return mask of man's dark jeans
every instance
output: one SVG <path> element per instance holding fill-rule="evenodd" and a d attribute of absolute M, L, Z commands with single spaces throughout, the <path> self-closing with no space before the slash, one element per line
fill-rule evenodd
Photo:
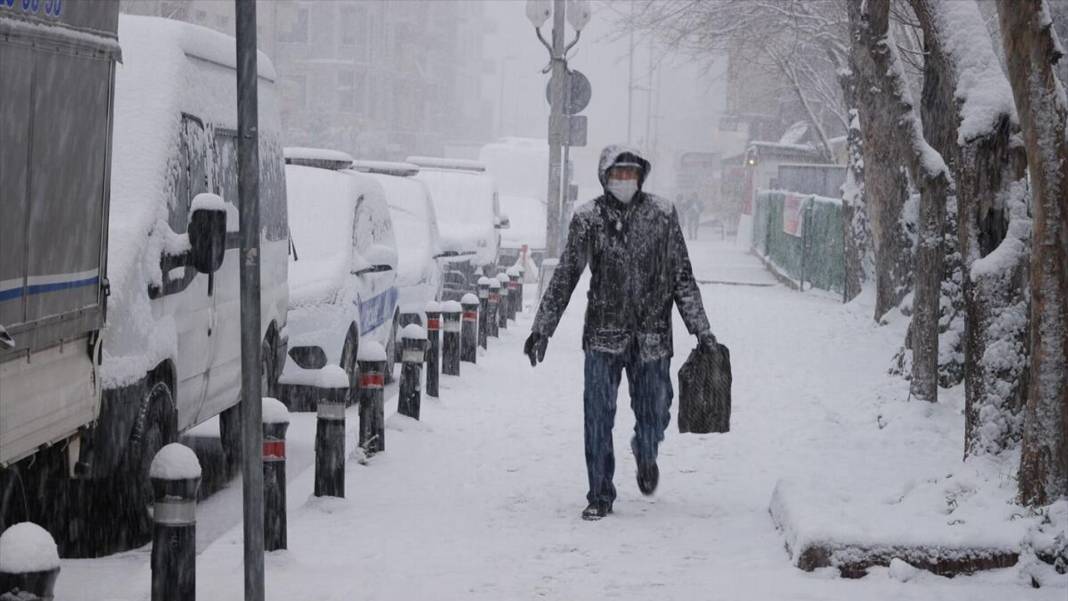
<path fill-rule="evenodd" d="M 658 446 L 670 421 L 670 409 L 673 393 L 669 372 L 670 357 L 642 363 L 635 349 L 622 354 L 587 351 L 585 359 L 585 382 L 584 401 L 585 423 L 585 452 L 589 484 L 588 502 L 613 502 L 616 496 L 613 478 L 615 463 L 613 451 L 612 430 L 615 417 L 617 396 L 622 371 L 626 369 L 632 408 L 635 415 L 635 434 L 631 441 L 632 451 L 639 462 L 650 462 L 656 459 Z"/>

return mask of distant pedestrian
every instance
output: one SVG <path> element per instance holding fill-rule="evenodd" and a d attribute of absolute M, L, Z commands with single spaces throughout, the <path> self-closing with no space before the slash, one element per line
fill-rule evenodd
<path fill-rule="evenodd" d="M 696 194 L 692 194 L 686 208 L 687 216 L 686 221 L 690 240 L 697 240 L 700 226 L 701 216 L 703 212 L 703 203 Z"/>
<path fill-rule="evenodd" d="M 676 209 L 666 200 L 641 190 L 651 166 L 636 150 L 611 145 L 602 151 L 597 175 L 606 193 L 577 208 L 570 224 L 567 243 L 543 297 L 524 349 L 533 366 L 544 359 L 548 339 L 554 332 L 582 273 L 589 263 L 591 276 L 583 337 L 585 356 L 584 427 L 585 451 L 589 488 L 583 519 L 597 520 L 611 512 L 616 495 L 613 478 L 615 464 L 612 439 L 618 389 L 625 368 L 636 423 L 630 447 L 636 459 L 638 487 L 644 495 L 653 494 L 658 484 L 657 450 L 670 420 L 669 411 L 673 394 L 669 370 L 673 350 L 671 317 L 672 305 L 676 304 L 689 332 L 711 348 L 715 343 L 692 271 Z"/>

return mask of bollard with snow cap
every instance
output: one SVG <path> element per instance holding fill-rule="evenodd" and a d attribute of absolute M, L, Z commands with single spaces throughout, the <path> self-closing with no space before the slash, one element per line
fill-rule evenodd
<path fill-rule="evenodd" d="M 153 513 L 154 528 L 150 562 L 151 568 L 151 601 L 187 601 L 195 599 L 196 583 L 195 579 L 196 535 L 196 502 L 201 476 L 201 467 L 198 459 L 193 451 L 180 443 L 170 443 L 157 452 L 150 466 L 149 475 L 154 496 Z"/>
<path fill-rule="evenodd" d="M 442 374 L 460 376 L 460 342 L 462 305 L 456 301 L 448 301 L 442 304 L 443 329 Z"/>
<path fill-rule="evenodd" d="M 315 451 L 314 496 L 323 496 L 344 497 L 345 469 L 345 416 L 346 400 L 349 388 L 349 377 L 341 367 L 334 365 L 328 365 L 320 370 L 318 392 Z"/>
<path fill-rule="evenodd" d="M 289 424 L 289 413 L 284 404 L 275 398 L 263 397 L 262 403 L 263 440 L 262 451 L 264 482 L 264 544 L 266 552 L 287 548 L 286 462 L 286 435 Z"/>
<path fill-rule="evenodd" d="M 505 272 L 508 278 L 509 300 L 508 309 L 509 319 L 514 321 L 519 311 L 522 303 L 522 299 L 520 289 L 520 272 L 518 267 L 514 265 Z"/>
<path fill-rule="evenodd" d="M 490 293 L 489 288 L 490 279 L 487 277 L 480 277 L 478 281 L 479 316 L 478 325 L 478 345 L 484 349 L 488 349 L 488 329 L 487 320 L 489 312 L 489 297 Z"/>
<path fill-rule="evenodd" d="M 502 272 L 495 276 L 499 283 L 499 299 L 497 311 L 497 320 L 499 329 L 507 329 L 508 325 L 510 301 L 509 279 L 506 273 Z"/>
<path fill-rule="evenodd" d="M 0 599 L 31 600 L 49 601 L 53 599 L 54 586 L 60 571 L 60 561 L 54 539 L 45 529 L 31 522 L 22 522 L 9 527 L 0 534 Z"/>
<path fill-rule="evenodd" d="M 427 321 L 427 331 L 428 347 L 426 357 L 426 394 L 435 398 L 439 396 L 440 350 L 441 306 L 437 301 L 429 301 L 425 310 Z"/>
<path fill-rule="evenodd" d="M 487 324 L 487 335 L 490 337 L 499 337 L 498 316 L 500 309 L 501 293 L 500 295 L 501 287 L 500 281 L 495 278 L 489 278 L 489 290 Z"/>
<path fill-rule="evenodd" d="M 518 273 L 518 296 L 517 313 L 523 313 L 524 295 L 524 290 L 525 270 L 521 263 L 515 266 Z"/>
<path fill-rule="evenodd" d="M 403 328 L 401 333 L 402 345 L 402 368 L 398 407 L 398 413 L 418 420 L 420 415 L 421 401 L 420 385 L 422 364 L 425 358 L 427 346 L 427 335 L 424 329 L 416 324 L 409 324 Z"/>
<path fill-rule="evenodd" d="M 357 391 L 359 407 L 359 432 L 358 443 L 367 457 L 385 450 L 384 405 L 384 393 L 386 362 L 386 351 L 379 342 L 370 341 L 360 344 L 357 355 L 359 377 Z"/>
<path fill-rule="evenodd" d="M 461 299 L 462 313 L 461 340 L 460 357 L 462 362 L 477 363 L 479 308 L 480 302 L 476 294 L 468 293 Z"/>

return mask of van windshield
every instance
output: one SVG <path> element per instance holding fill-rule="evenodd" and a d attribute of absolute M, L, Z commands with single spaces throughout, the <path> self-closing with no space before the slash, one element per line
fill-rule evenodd
<path fill-rule="evenodd" d="M 444 224 L 469 225 L 482 225 L 492 226 L 494 217 L 492 181 L 484 175 L 470 172 L 424 169 L 416 177 L 427 184 L 435 207 L 439 223 Z"/>

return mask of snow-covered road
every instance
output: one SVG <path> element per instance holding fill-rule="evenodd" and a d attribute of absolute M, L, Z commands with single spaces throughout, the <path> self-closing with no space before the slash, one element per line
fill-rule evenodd
<path fill-rule="evenodd" d="M 726 435 L 679 435 L 673 422 L 661 450 L 661 486 L 653 498 L 638 493 L 627 443 L 633 421 L 625 385 L 621 389 L 615 433 L 618 495 L 613 516 L 593 523 L 580 520 L 586 488 L 582 436 L 582 353 L 580 346 L 584 293 L 580 285 L 541 366 L 533 370 L 520 350 L 533 314 L 529 307 L 473 366 L 464 363 L 462 378 L 443 377 L 441 400 L 423 399 L 422 422 L 390 417 L 386 452 L 365 465 L 349 462 L 345 499 L 313 499 L 311 470 L 289 477 L 289 549 L 267 557 L 267 597 L 274 600 L 629 599 L 998 599 L 1063 599 L 1064 588 L 1033 589 L 1022 585 L 1014 568 L 952 579 L 926 574 L 902 583 L 880 567 L 861 580 L 841 579 L 832 570 L 805 573 L 792 566 L 767 509 L 776 481 L 784 477 L 815 487 L 900 487 L 907 480 L 945 474 L 959 466 L 962 423 L 952 393 L 946 403 L 932 408 L 903 403 L 908 385 L 885 374 L 901 328 L 873 326 L 866 303 L 845 306 L 828 294 L 795 292 L 783 286 L 702 285 L 706 307 L 716 335 L 731 348 L 734 371 L 733 431 Z M 64 561 L 57 599 L 148 599 L 148 549 L 101 559 Z M 198 556 L 198 599 L 223 601 L 242 598 L 240 526 L 222 534 Z M 723 243 L 697 242 L 690 247 L 698 279 L 774 283 L 755 259 Z M 694 344 L 676 317 L 674 373 Z M 315 434 L 312 420 L 300 420 L 290 429 L 290 439 L 308 445 Z M 350 410 L 349 430 L 357 424 Z"/>

